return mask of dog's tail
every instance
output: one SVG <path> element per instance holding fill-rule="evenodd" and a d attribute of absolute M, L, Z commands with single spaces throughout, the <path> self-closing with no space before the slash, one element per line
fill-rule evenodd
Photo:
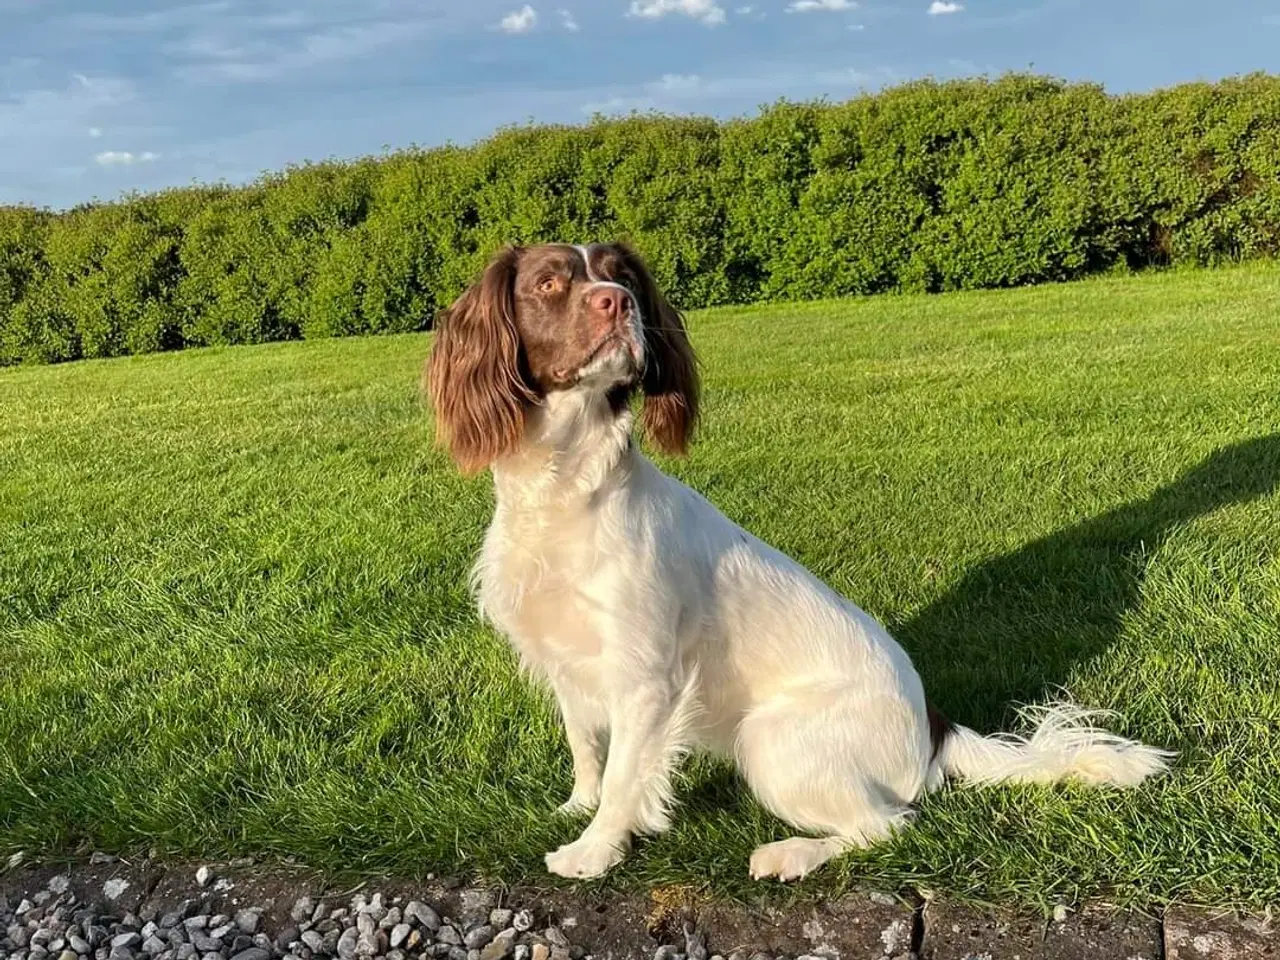
<path fill-rule="evenodd" d="M 948 723 L 931 710 L 930 719 L 935 748 L 934 772 L 985 784 L 1000 782 L 1049 783 L 1074 778 L 1089 784 L 1133 787 L 1151 776 L 1164 772 L 1176 753 L 1125 739 L 1092 725 L 1090 721 L 1103 711 L 1090 711 L 1071 704 L 1059 702 L 1022 711 L 1024 718 L 1031 721 L 1032 731 L 1028 738 L 1009 734 L 982 735 L 966 727 Z"/>

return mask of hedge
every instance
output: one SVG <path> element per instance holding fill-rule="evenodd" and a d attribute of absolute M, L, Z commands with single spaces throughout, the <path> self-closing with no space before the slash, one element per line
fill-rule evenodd
<path fill-rule="evenodd" d="M 1258 75 L 1124 96 L 1031 74 L 996 79 L 915 82 L 838 104 L 778 102 L 751 119 L 728 121 L 650 116 L 505 130 L 474 146 L 402 151 L 379 159 L 302 165 L 242 187 L 215 186 L 173 190 L 55 212 L 27 207 L 0 208 L 0 365 L 273 340 L 421 330 L 459 293 L 494 247 L 507 242 L 629 240 L 649 259 L 663 288 L 683 307 L 876 293 L 1012 286 L 1170 264 L 1210 265 L 1277 254 L 1280 244 L 1280 77 Z"/>

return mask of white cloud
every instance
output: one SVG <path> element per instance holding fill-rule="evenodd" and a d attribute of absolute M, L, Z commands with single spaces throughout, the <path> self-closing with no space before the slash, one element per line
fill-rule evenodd
<path fill-rule="evenodd" d="M 101 137 L 102 133 L 102 128 L 94 126 L 87 129 L 88 135 L 92 138 L 96 138 Z"/>
<path fill-rule="evenodd" d="M 841 95 L 847 92 L 870 89 L 881 84 L 901 79 L 894 71 L 882 68 L 869 71 L 850 68 L 830 71 L 766 71 L 749 75 L 706 78 L 695 74 L 667 74 L 638 88 L 615 88 L 616 94 L 605 100 L 585 104 L 582 109 L 585 114 L 624 115 L 632 112 L 659 111 L 678 113 L 703 112 L 715 105 L 740 104 L 746 106 L 782 96 L 811 96 L 817 94 Z"/>
<path fill-rule="evenodd" d="M 558 12 L 560 16 L 563 29 L 572 32 L 576 32 L 580 29 L 578 23 L 569 9 L 560 9 Z"/>
<path fill-rule="evenodd" d="M 703 88 L 703 82 L 701 77 L 695 74 L 684 75 L 678 74 L 666 74 L 652 86 L 658 92 L 682 95 L 695 93 Z"/>
<path fill-rule="evenodd" d="M 930 16 L 953 14 L 964 10 L 964 5 L 954 0 L 933 0 L 927 11 Z"/>
<path fill-rule="evenodd" d="M 158 154 L 148 151 L 137 154 L 127 151 L 105 151 L 95 155 L 94 159 L 96 163 L 102 166 L 129 166 L 136 163 L 149 162 L 158 159 Z"/>
<path fill-rule="evenodd" d="M 795 0 L 787 8 L 788 12 L 794 12 L 798 13 L 820 11 L 834 12 L 849 11 L 857 8 L 857 0 Z"/>
<path fill-rule="evenodd" d="M 228 0 L 219 0 L 215 2 L 173 6 L 169 8 L 147 12 L 118 14 L 96 13 L 77 13 L 61 18 L 60 23 L 68 27 L 93 33 L 107 32 L 120 33 L 154 33 L 187 27 L 230 12 L 232 5 Z"/>
<path fill-rule="evenodd" d="M 632 0 L 629 16 L 648 19 L 658 19 L 670 14 L 680 14 L 702 22 L 710 26 L 725 22 L 726 17 L 724 9 L 712 0 Z"/>
<path fill-rule="evenodd" d="M 520 34 L 528 32 L 536 26 L 538 17 L 536 10 L 526 3 L 520 10 L 510 13 L 503 17 L 499 24 L 501 30 L 509 34 Z"/>
<path fill-rule="evenodd" d="M 183 79 L 218 82 L 260 82 L 323 65 L 354 61 L 388 47 L 412 42 L 432 25 L 432 17 L 423 19 L 377 20 L 364 23 L 335 25 L 283 41 L 257 38 L 237 40 L 214 34 L 192 34 L 181 44 L 170 49 L 195 61 L 178 69 L 178 75 Z"/>

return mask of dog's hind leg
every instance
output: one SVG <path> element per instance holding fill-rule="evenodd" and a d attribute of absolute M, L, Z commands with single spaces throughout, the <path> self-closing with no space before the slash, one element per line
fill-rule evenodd
<path fill-rule="evenodd" d="M 927 768 L 927 746 L 919 748 L 916 727 L 907 711 L 871 711 L 877 722 L 868 725 L 865 701 L 856 709 L 848 697 L 835 695 L 828 688 L 774 699 L 749 713 L 738 730 L 737 757 L 742 773 L 762 805 L 791 825 L 820 837 L 795 837 L 759 847 L 749 860 L 753 878 L 799 879 L 850 848 L 867 846 L 884 839 L 912 818 L 910 804 L 921 788 Z"/>

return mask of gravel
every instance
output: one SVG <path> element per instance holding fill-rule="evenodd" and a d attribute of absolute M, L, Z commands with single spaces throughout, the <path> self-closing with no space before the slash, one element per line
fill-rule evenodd
<path fill-rule="evenodd" d="M 163 909 L 149 902 L 139 906 L 140 890 L 130 900 L 121 897 L 130 885 L 122 879 L 111 879 L 79 898 L 69 875 L 56 875 L 45 887 L 14 906 L 0 895 L 0 960 L 596 960 L 569 938 L 577 922 L 570 918 L 540 925 L 533 910 L 505 906 L 491 893 L 462 891 L 459 910 L 453 914 L 420 900 L 388 902 L 381 893 L 358 894 L 346 904 L 326 903 L 305 895 L 276 913 L 251 901 L 215 914 L 209 900 L 219 896 L 213 868 L 205 866 L 196 871 L 197 897 Z M 704 933 L 688 925 L 674 944 L 664 945 L 653 954 L 654 960 L 723 960 L 709 951 Z M 761 954 L 750 960 L 776 960 Z"/>

